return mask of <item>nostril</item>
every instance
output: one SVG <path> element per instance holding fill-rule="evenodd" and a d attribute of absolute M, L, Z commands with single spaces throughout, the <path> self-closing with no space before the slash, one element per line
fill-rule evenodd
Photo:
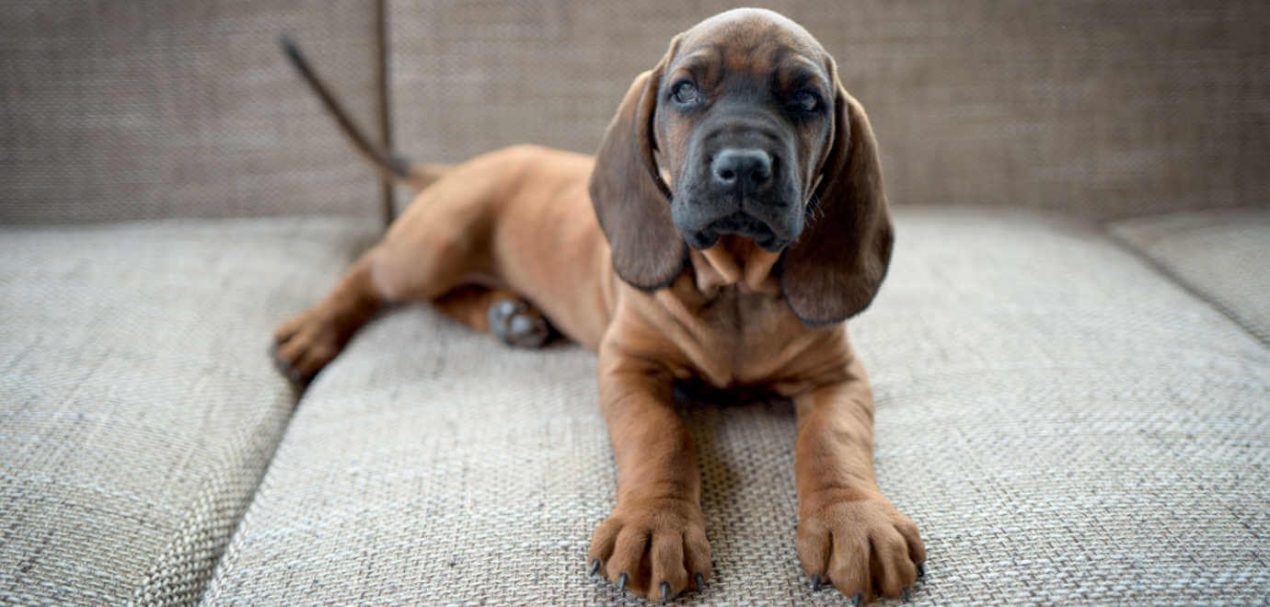
<path fill-rule="evenodd" d="M 771 176 L 770 168 L 763 166 L 759 166 L 750 174 L 751 181 L 755 184 L 761 184 L 766 182 Z"/>
<path fill-rule="evenodd" d="M 736 176 L 734 171 L 730 169 L 722 169 L 717 172 L 717 176 L 722 180 L 728 182 L 735 180 Z"/>

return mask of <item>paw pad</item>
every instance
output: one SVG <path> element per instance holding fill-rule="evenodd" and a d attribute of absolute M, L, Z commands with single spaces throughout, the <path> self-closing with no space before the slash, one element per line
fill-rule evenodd
<path fill-rule="evenodd" d="M 488 312 L 488 319 L 491 333 L 510 346 L 524 348 L 540 348 L 551 338 L 551 329 L 544 316 L 523 300 L 509 298 L 500 300 L 491 305 Z"/>

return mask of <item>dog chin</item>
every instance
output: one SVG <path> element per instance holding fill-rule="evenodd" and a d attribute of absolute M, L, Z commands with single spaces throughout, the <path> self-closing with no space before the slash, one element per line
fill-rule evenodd
<path fill-rule="evenodd" d="M 789 244 L 789 239 L 779 237 L 766 223 L 749 215 L 738 212 L 710 223 L 705 228 L 694 230 L 680 230 L 689 247 L 700 250 L 707 249 L 715 245 L 722 236 L 732 234 L 751 239 L 761 248 L 769 252 L 779 252 Z"/>

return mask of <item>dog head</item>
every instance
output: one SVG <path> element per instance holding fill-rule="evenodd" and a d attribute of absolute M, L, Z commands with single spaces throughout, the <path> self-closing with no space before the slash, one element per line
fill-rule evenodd
<path fill-rule="evenodd" d="M 612 250 L 614 268 L 621 279 L 646 291 L 666 286 L 683 271 L 688 247 L 706 250 L 727 234 L 747 238 L 766 251 L 782 253 L 777 270 L 785 299 L 802 322 L 813 325 L 836 323 L 863 310 L 871 302 L 887 271 L 893 239 L 873 132 L 861 105 L 843 89 L 833 60 L 805 29 L 775 12 L 742 8 L 716 15 L 674 38 L 660 63 L 634 80 L 602 142 L 590 186 L 591 198 Z"/>

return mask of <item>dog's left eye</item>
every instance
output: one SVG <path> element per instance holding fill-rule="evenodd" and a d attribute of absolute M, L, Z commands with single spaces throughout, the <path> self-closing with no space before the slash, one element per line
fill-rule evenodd
<path fill-rule="evenodd" d="M 815 112 L 820 108 L 821 104 L 819 96 L 810 91 L 803 90 L 796 93 L 791 97 L 790 102 L 792 106 L 801 111 L 806 112 Z"/>
<path fill-rule="evenodd" d="M 692 82 L 682 81 L 674 85 L 671 93 L 676 102 L 686 105 L 696 104 L 700 99 L 700 92 Z"/>

